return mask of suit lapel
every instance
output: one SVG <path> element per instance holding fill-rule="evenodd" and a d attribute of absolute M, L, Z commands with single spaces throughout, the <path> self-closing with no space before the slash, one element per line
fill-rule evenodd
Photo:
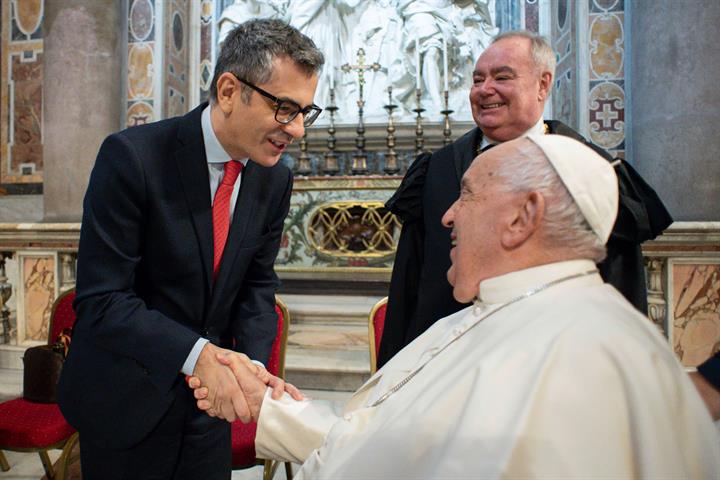
<path fill-rule="evenodd" d="M 212 229 L 212 219 L 210 199 L 209 176 L 200 118 L 205 103 L 185 116 L 178 133 L 178 138 L 182 146 L 175 153 L 176 164 L 178 169 L 200 250 L 203 267 L 205 274 L 207 292 L 212 290 L 212 258 L 213 252 Z"/>

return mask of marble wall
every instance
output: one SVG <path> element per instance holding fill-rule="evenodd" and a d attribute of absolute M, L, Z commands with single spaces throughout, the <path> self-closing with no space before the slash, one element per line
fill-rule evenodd
<path fill-rule="evenodd" d="M 689 259 L 669 261 L 669 272 L 672 288 L 670 294 L 669 337 L 676 353 L 684 365 L 690 367 L 697 366 L 720 349 L 720 263 Z"/>
<path fill-rule="evenodd" d="M 202 0 L 200 8 L 200 39 L 198 75 L 198 85 L 195 87 L 198 91 L 198 98 L 200 102 L 207 100 L 213 75 L 213 71 L 215 52 L 213 41 L 213 17 L 215 5 L 214 0 Z"/>
<path fill-rule="evenodd" d="M 22 300 L 18 307 L 18 313 L 25 320 L 18 323 L 18 344 L 46 343 L 48 338 L 49 319 L 53 303 L 58 294 L 56 286 L 56 268 L 57 262 L 56 253 L 18 252 L 18 259 L 19 271 L 21 281 L 18 295 Z"/>
<path fill-rule="evenodd" d="M 618 156 L 625 157 L 625 74 L 624 61 L 625 57 L 624 0 L 587 0 L 589 10 L 586 24 L 582 26 L 587 29 L 588 44 L 582 47 L 587 49 L 587 65 L 588 77 L 587 132 L 591 141 Z"/>
<path fill-rule="evenodd" d="M 624 0 L 550 0 L 548 9 L 538 0 L 498 1 L 495 9 L 510 19 L 503 28 L 525 28 L 550 35 L 558 54 L 558 67 L 552 103 L 553 116 L 577 128 L 597 144 L 623 157 L 625 149 L 625 64 Z M 206 99 L 213 73 L 216 35 L 213 23 L 218 12 L 227 2 L 215 0 L 200 0 L 196 6 L 190 0 L 127 0 L 127 40 L 125 117 L 124 124 L 130 126 L 184 113 L 197 103 Z M 9 0 L 2 3 L 0 22 L 2 30 L 2 93 L 0 143 L 3 153 L 0 163 L 0 187 L 7 193 L 32 193 L 42 188 L 43 174 L 42 114 L 43 90 L 43 20 L 44 0 Z"/>
<path fill-rule="evenodd" d="M 573 20 L 576 14 L 575 2 L 570 0 L 554 0 L 552 4 L 552 17 L 550 38 L 557 55 L 557 62 L 554 86 L 551 99 L 553 106 L 553 117 L 569 125 L 578 127 L 577 103 L 577 66 L 578 62 L 577 53 L 576 24 Z"/>
<path fill-rule="evenodd" d="M 130 0 L 128 4 L 128 33 L 126 126 L 130 126 L 148 123 L 160 119 L 160 110 L 156 95 L 158 82 L 156 71 L 160 66 L 160 46 L 158 29 L 156 0 Z"/>
<path fill-rule="evenodd" d="M 9 0 L 0 2 L 0 180 L 0 194 L 41 193 L 43 173 L 43 104 L 43 24 L 44 0 Z"/>
<path fill-rule="evenodd" d="M 189 74 L 189 40 L 191 31 L 189 27 L 190 15 L 190 3 L 186 0 L 170 0 L 165 3 L 164 30 L 163 92 L 163 102 L 162 117 L 165 118 L 182 115 L 190 109 L 189 102 L 190 79 Z"/>

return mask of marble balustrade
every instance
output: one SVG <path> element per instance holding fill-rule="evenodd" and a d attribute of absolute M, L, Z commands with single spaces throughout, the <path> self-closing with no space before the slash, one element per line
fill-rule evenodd
<path fill-rule="evenodd" d="M 649 317 L 663 332 L 685 366 L 691 368 L 699 364 L 720 348 L 720 222 L 675 222 L 663 235 L 643 245 L 648 285 Z M 79 223 L 0 224 L 0 349 L 24 349 L 29 345 L 46 342 L 47 326 L 52 303 L 59 293 L 73 286 L 75 281 L 75 267 L 80 227 Z M 280 277 L 297 278 L 301 273 L 305 280 L 312 281 L 313 277 L 324 278 L 320 268 L 315 267 L 304 272 L 278 270 Z M 349 267 L 356 279 L 363 276 L 362 264 Z M 367 270 L 368 279 L 378 279 L 378 266 Z M 389 277 L 390 266 L 384 266 L 385 272 Z"/>

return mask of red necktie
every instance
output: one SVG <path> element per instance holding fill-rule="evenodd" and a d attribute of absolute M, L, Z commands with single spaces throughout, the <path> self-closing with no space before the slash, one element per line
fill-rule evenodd
<path fill-rule="evenodd" d="M 218 272 L 229 230 L 230 220 L 230 201 L 236 180 L 243 167 L 242 162 L 231 160 L 224 164 L 224 174 L 222 180 L 215 193 L 212 210 L 213 218 L 213 235 L 214 247 L 213 270 L 213 278 L 215 279 Z"/>

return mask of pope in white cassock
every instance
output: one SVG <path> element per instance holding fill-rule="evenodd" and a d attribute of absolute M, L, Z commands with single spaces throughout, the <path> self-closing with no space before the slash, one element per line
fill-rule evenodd
<path fill-rule="evenodd" d="M 296 401 L 286 394 L 278 399 L 240 363 L 230 364 L 242 386 L 252 417 L 258 421 L 256 450 L 259 457 L 303 463 L 295 479 L 468 478 L 626 479 L 720 479 L 720 451 L 717 433 L 704 404 L 662 335 L 611 286 L 603 283 L 594 265 L 606 255 L 604 246 L 616 218 L 618 197 L 617 182 L 611 165 L 589 148 L 565 136 L 530 136 L 498 145 L 477 158 L 462 179 L 461 195 L 443 217 L 453 240 L 452 265 L 447 274 L 457 300 L 474 304 L 434 324 L 367 381 L 338 413 L 325 402 L 309 400 Z M 214 415 L 217 410 L 200 387 L 195 393 L 199 407 Z"/>

